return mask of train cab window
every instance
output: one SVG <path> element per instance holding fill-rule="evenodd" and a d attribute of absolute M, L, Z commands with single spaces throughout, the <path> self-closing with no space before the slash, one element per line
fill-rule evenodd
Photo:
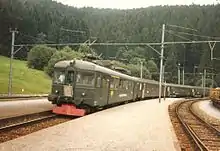
<path fill-rule="evenodd" d="M 65 82 L 65 77 L 66 79 L 65 72 L 63 71 L 56 71 L 55 69 L 54 73 L 53 82 L 57 84 L 64 84 Z"/>
<path fill-rule="evenodd" d="M 67 85 L 68 84 L 72 84 L 74 81 L 73 82 L 74 78 L 74 71 L 68 71 L 67 73 L 66 80 Z"/>

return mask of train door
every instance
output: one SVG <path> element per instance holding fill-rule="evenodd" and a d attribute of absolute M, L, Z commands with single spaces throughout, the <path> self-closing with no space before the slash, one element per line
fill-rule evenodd
<path fill-rule="evenodd" d="M 110 77 L 108 76 L 103 75 L 102 80 L 102 93 L 104 94 L 102 94 L 104 97 L 104 101 L 105 99 L 106 104 L 109 104 L 109 97 L 110 93 L 109 95 L 110 85 Z"/>
<path fill-rule="evenodd" d="M 104 75 L 100 73 L 97 73 L 96 78 L 96 86 L 95 101 L 97 102 L 96 105 L 101 106 L 107 105 L 108 103 L 108 98 L 109 92 L 108 94 L 109 85 L 108 78 Z"/>
<path fill-rule="evenodd" d="M 146 98 L 145 97 L 145 93 L 146 83 L 142 83 L 142 88 L 143 86 L 142 93 L 142 99 Z"/>
<path fill-rule="evenodd" d="M 133 84 L 133 99 L 134 101 L 137 100 L 138 96 L 139 83 L 135 82 Z"/>

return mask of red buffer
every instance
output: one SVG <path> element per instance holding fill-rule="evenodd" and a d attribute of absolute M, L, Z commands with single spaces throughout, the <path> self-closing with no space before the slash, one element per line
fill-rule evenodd
<path fill-rule="evenodd" d="M 53 113 L 65 115 L 78 116 L 84 116 L 86 113 L 87 112 L 83 109 L 77 109 L 76 106 L 75 106 L 72 104 L 61 104 L 63 105 L 59 107 L 59 106 L 54 107 L 53 109 Z"/>

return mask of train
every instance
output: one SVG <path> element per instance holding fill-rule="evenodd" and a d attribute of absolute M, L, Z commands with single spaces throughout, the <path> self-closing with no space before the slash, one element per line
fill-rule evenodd
<path fill-rule="evenodd" d="M 212 88 L 211 90 L 210 88 L 210 93 L 209 97 L 213 104 L 215 106 L 220 109 L 220 88 Z"/>
<path fill-rule="evenodd" d="M 66 60 L 57 62 L 54 66 L 54 72 L 53 76 L 51 93 L 48 95 L 48 99 L 51 103 L 56 105 L 53 109 L 53 113 L 58 114 L 74 116 L 83 116 L 90 113 L 103 108 L 117 104 L 126 103 L 134 101 L 144 100 L 150 98 L 158 98 L 159 90 L 159 82 L 153 80 L 143 79 L 136 77 L 131 76 L 99 65 L 95 63 L 83 60 Z M 201 97 L 209 94 L 209 88 L 195 87 L 197 86 L 182 85 L 167 83 L 162 83 L 162 97 Z"/>

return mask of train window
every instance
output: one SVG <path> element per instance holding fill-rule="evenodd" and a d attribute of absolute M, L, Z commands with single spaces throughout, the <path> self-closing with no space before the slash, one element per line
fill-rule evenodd
<path fill-rule="evenodd" d="M 123 88 L 128 89 L 129 89 L 129 81 L 124 80 L 123 83 Z"/>
<path fill-rule="evenodd" d="M 67 72 L 67 76 L 66 83 L 68 84 L 72 84 L 74 79 L 74 71 L 69 71 Z"/>
<path fill-rule="evenodd" d="M 53 79 L 54 83 L 60 84 L 64 84 L 65 82 L 65 72 L 63 71 L 56 71 L 55 69 L 54 74 L 54 78 Z"/>
<path fill-rule="evenodd" d="M 101 76 L 98 76 L 97 79 L 96 83 L 96 87 L 101 87 Z"/>
<path fill-rule="evenodd" d="M 110 88 L 119 88 L 119 79 L 116 78 L 112 78 L 110 85 Z"/>
<path fill-rule="evenodd" d="M 133 83 L 134 82 L 130 81 L 128 83 L 129 86 L 127 87 L 132 88 L 133 87 Z"/>
<path fill-rule="evenodd" d="M 78 72 L 76 78 L 77 78 L 76 81 L 77 84 L 90 85 L 94 85 L 95 78 L 94 77 L 94 73 L 84 72 Z"/>
<path fill-rule="evenodd" d="M 119 88 L 123 88 L 123 84 L 124 80 L 120 79 L 119 82 Z"/>
<path fill-rule="evenodd" d="M 142 83 L 140 83 L 140 89 L 138 90 L 142 90 Z"/>
<path fill-rule="evenodd" d="M 102 83 L 102 88 L 107 88 L 107 81 L 103 76 Z"/>
<path fill-rule="evenodd" d="M 119 81 L 121 80 L 114 78 L 114 86 L 115 88 L 119 88 Z"/>

